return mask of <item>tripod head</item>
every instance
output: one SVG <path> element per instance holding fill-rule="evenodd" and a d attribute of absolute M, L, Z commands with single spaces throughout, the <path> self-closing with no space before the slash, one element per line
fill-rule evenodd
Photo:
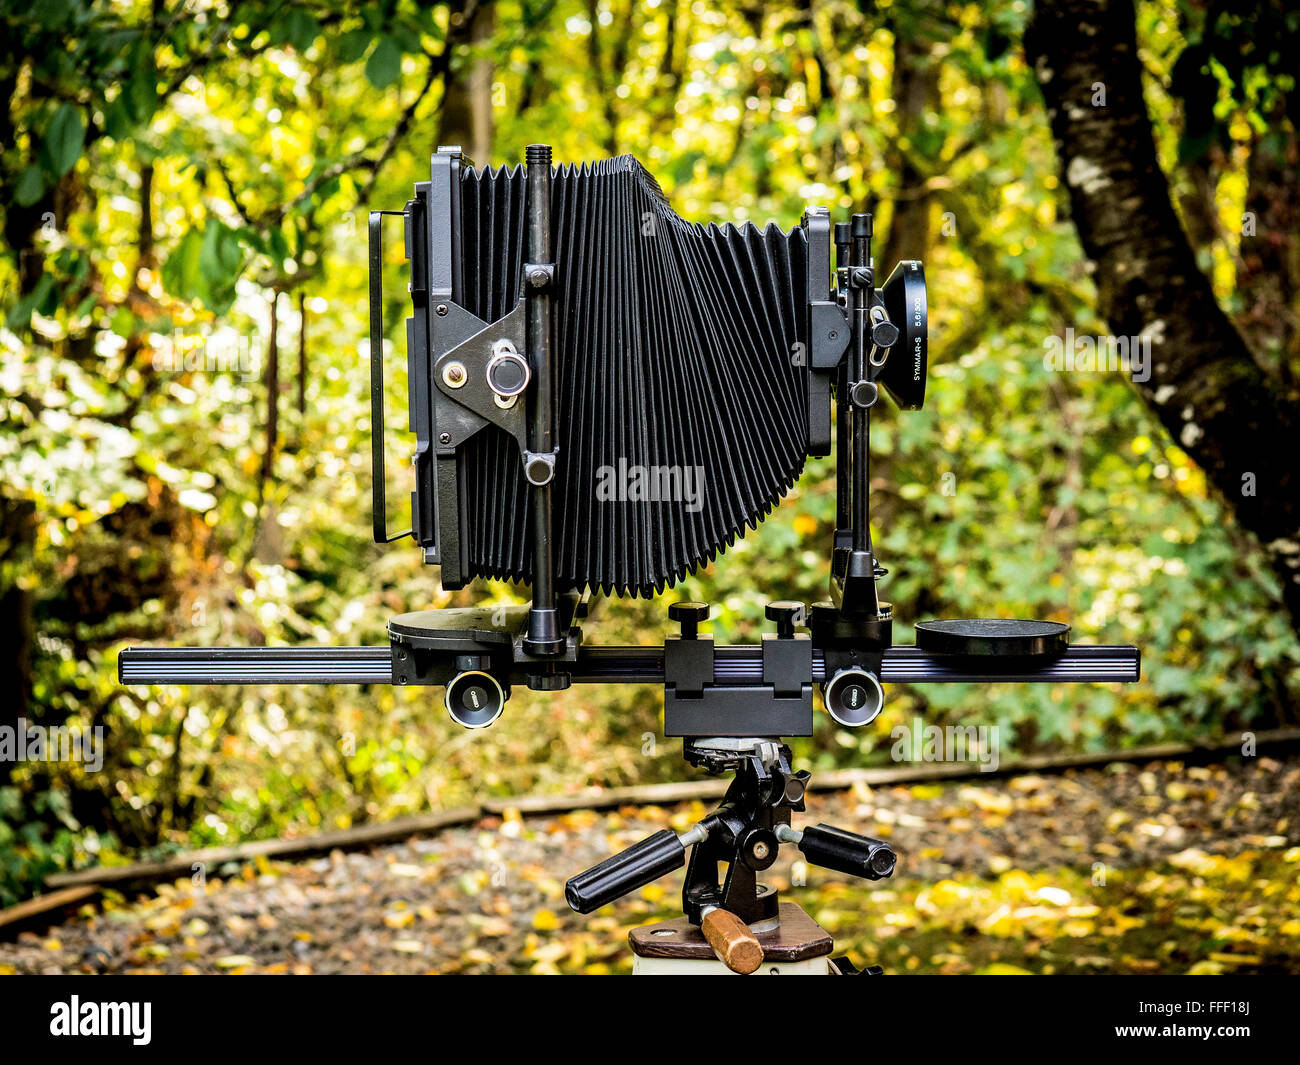
<path fill-rule="evenodd" d="M 777 890 L 758 881 L 757 875 L 775 864 L 781 843 L 793 843 L 810 863 L 874 881 L 891 876 L 898 859 L 888 843 L 822 824 L 798 829 L 791 826 L 791 812 L 802 812 L 810 773 L 790 769 L 790 749 L 777 739 L 754 737 L 705 737 L 683 741 L 686 761 L 713 774 L 735 774 L 719 807 L 681 835 L 665 828 L 567 881 L 565 899 L 574 911 L 587 914 L 686 865 L 686 848 L 692 846 L 682 894 L 682 910 L 692 925 L 701 926 L 720 957 L 732 968 L 731 959 L 738 956 L 754 966 L 735 970 L 751 972 L 763 958 L 756 939 L 747 952 L 737 948 L 747 934 L 773 930 L 780 925 L 781 911 Z M 721 924 L 720 914 L 728 915 L 738 923 Z M 719 878 L 719 864 L 726 864 L 726 877 Z M 709 927 L 711 917 L 719 927 Z"/>
<path fill-rule="evenodd" d="M 809 773 L 790 769 L 790 749 L 777 739 L 716 737 L 685 741 L 685 760 L 714 774 L 735 774 L 721 804 L 703 820 L 681 835 L 664 830 L 569 880 L 565 899 L 576 912 L 589 913 L 686 864 L 686 847 L 694 845 L 683 891 L 683 911 L 695 925 L 710 908 L 724 908 L 751 925 L 778 917 L 777 892 L 757 882 L 757 874 L 774 865 L 781 843 L 793 843 L 814 864 L 875 881 L 892 874 L 897 857 L 887 843 L 821 825 L 800 830 L 791 827 L 791 812 L 802 812 Z M 727 864 L 726 878 L 719 880 L 718 863 Z"/>

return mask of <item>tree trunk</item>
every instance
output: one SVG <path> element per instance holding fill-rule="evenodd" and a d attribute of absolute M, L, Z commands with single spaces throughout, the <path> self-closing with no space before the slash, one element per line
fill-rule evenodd
<path fill-rule="evenodd" d="M 34 637 L 32 592 L 14 579 L 0 590 L 0 694 L 0 726 L 16 729 L 31 713 L 32 681 L 32 661 Z M 20 573 L 30 558 L 37 531 L 35 504 L 27 499 L 10 500 L 0 497 L 0 559 L 12 573 Z M 0 787 L 8 783 L 14 764 L 7 760 L 0 760 Z"/>
<path fill-rule="evenodd" d="M 933 243 L 933 197 L 913 150 L 893 152 L 890 165 L 897 178 L 897 187 L 893 195 L 893 213 L 885 234 L 884 246 L 876 251 L 876 283 L 883 284 L 896 263 L 902 259 L 925 260 Z M 897 106 L 898 137 L 916 141 L 922 129 L 926 113 L 936 111 L 940 107 L 939 64 L 933 57 L 929 48 L 915 43 L 910 35 L 895 28 L 893 86 L 892 93 Z"/>
<path fill-rule="evenodd" d="M 491 60 L 483 56 L 474 57 L 468 64 L 457 62 L 453 54 L 444 83 L 444 95 L 440 113 L 438 140 L 439 145 L 459 145 L 477 166 L 488 165 L 491 161 L 494 133 L 492 90 L 494 70 Z M 491 43 L 495 23 L 493 3 L 483 2 L 469 6 L 459 23 L 453 24 L 446 47 L 450 50 L 464 43 L 476 51 Z"/>
<path fill-rule="evenodd" d="M 300 292 L 298 299 L 299 318 L 298 375 L 297 410 L 300 417 L 304 417 L 307 409 L 306 397 L 308 372 L 307 311 L 307 301 L 305 293 Z"/>
<path fill-rule="evenodd" d="M 267 485 L 274 476 L 274 462 L 278 444 L 278 410 L 280 386 L 278 359 L 279 352 L 278 335 L 278 300 L 280 293 L 278 289 L 272 289 L 269 304 L 269 314 L 270 318 L 265 377 L 266 393 L 266 439 L 260 474 L 259 498 L 264 498 Z"/>
<path fill-rule="evenodd" d="M 1132 0 L 1039 0 L 1024 43 L 1045 98 L 1071 209 L 1084 251 L 1094 263 L 1099 309 L 1116 335 L 1151 337 L 1150 376 L 1133 384 L 1176 441 L 1199 464 L 1243 527 L 1260 538 L 1282 583 L 1284 601 L 1297 629 L 1300 623 L 1300 395 L 1264 370 L 1217 302 L 1209 282 L 1200 270 L 1171 203 L 1168 183 L 1158 164 L 1150 119 L 1144 103 Z"/>
<path fill-rule="evenodd" d="M 1300 185 L 1300 150 L 1282 107 L 1267 117 L 1267 134 L 1256 136 L 1247 168 L 1248 184 L 1238 279 L 1238 287 L 1250 296 L 1240 325 L 1264 367 L 1275 372 L 1289 384 L 1293 384 L 1300 364 L 1300 209 L 1297 205 L 1297 189 Z"/>

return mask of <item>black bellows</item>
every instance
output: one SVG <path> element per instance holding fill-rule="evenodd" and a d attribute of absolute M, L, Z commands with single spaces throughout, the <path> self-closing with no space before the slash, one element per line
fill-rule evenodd
<path fill-rule="evenodd" d="M 673 212 L 653 177 L 629 155 L 589 164 L 553 168 L 552 239 L 557 275 L 554 301 L 559 443 L 555 498 L 556 578 L 558 586 L 648 596 L 679 580 L 759 523 L 793 485 L 803 467 L 808 439 L 808 390 L 804 306 L 806 255 L 803 229 L 687 223 Z M 531 578 L 530 503 L 517 443 L 494 425 L 475 434 L 462 451 L 468 576 L 527 581 Z M 523 168 L 463 169 L 460 191 L 461 306 L 489 323 L 511 311 L 520 293 L 525 183 Z"/>

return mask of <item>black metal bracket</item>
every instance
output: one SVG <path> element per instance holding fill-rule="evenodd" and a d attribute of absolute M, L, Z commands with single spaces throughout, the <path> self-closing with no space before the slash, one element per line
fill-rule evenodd
<path fill-rule="evenodd" d="M 391 681 L 395 685 L 444 686 L 463 671 L 476 670 L 492 674 L 508 696 L 511 682 L 523 682 L 535 690 L 558 690 L 568 688 L 582 649 L 582 630 L 575 622 L 587 616 L 592 597 L 568 593 L 557 598 L 557 616 L 564 638 L 559 653 L 539 657 L 528 650 L 525 639 L 530 609 L 528 605 L 501 604 L 485 607 L 448 608 L 413 612 L 394 616 L 388 624 L 392 674 Z"/>
<path fill-rule="evenodd" d="M 384 430 L 385 421 L 384 402 L 383 343 L 384 339 L 382 282 L 383 260 L 382 224 L 385 215 L 405 216 L 406 212 L 380 211 L 369 212 L 369 290 L 371 434 L 372 481 L 372 514 L 373 536 L 376 543 L 389 543 L 413 534 L 411 528 L 390 535 L 387 529 Z"/>
<path fill-rule="evenodd" d="M 526 328 L 525 302 L 521 299 L 509 314 L 490 325 L 457 307 L 463 317 L 466 327 L 480 327 L 465 339 L 435 358 L 433 379 L 443 401 L 460 407 L 474 417 L 454 416 L 452 411 L 439 411 L 438 423 L 440 431 L 450 433 L 450 440 L 440 443 L 439 450 L 454 451 L 476 432 L 493 423 L 516 439 L 522 453 L 527 449 L 527 426 L 524 404 L 517 399 L 503 405 L 488 383 L 487 368 L 493 356 L 493 348 L 500 341 L 509 341 L 520 351 L 524 351 Z"/>
<path fill-rule="evenodd" d="M 888 843 L 823 824 L 793 830 L 790 813 L 803 810 L 810 773 L 791 769 L 789 748 L 778 738 L 750 737 L 730 739 L 714 738 L 685 742 L 682 754 L 688 762 L 713 774 L 734 773 L 720 806 L 682 835 L 664 829 L 568 880 L 565 899 L 576 912 L 589 913 L 681 867 L 686 861 L 686 847 L 693 846 L 682 891 L 683 909 L 689 921 L 698 926 L 712 909 L 726 909 L 756 932 L 769 931 L 780 922 L 779 897 L 771 886 L 758 883 L 757 875 L 775 864 L 781 843 L 794 843 L 810 863 L 875 882 L 893 874 L 898 857 Z M 719 866 L 726 864 L 726 874 L 720 877 Z"/>
<path fill-rule="evenodd" d="M 806 634 L 765 635 L 759 649 L 761 668 L 758 684 L 735 684 L 717 679 L 713 636 L 695 634 L 694 626 L 683 626 L 683 635 L 667 637 L 664 644 L 664 736 L 703 737 L 805 736 L 813 734 L 813 644 Z"/>
<path fill-rule="evenodd" d="M 851 334 L 848 319 L 838 300 L 837 292 L 831 281 L 831 222 L 827 208 L 809 206 L 801 221 L 805 234 L 807 253 L 806 286 L 806 333 L 808 350 L 805 354 L 809 369 L 809 430 L 808 453 L 812 455 L 829 455 L 831 444 L 830 410 L 832 385 L 849 345 Z"/>

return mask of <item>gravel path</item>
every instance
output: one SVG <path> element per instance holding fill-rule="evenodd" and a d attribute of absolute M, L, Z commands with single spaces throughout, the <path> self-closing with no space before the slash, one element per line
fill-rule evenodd
<path fill-rule="evenodd" d="M 865 789 L 811 796 L 805 817 L 892 840 L 901 857 L 899 872 L 888 884 L 860 886 L 828 871 L 791 866 L 792 847 L 764 878 L 800 901 L 860 958 L 889 960 L 903 970 L 958 971 L 1001 966 L 1034 971 L 1240 969 L 1300 971 L 1300 754 L 1203 767 L 1171 762 L 938 785 Z M 60 926 L 0 944 L 0 972 L 604 972 L 627 968 L 626 930 L 673 914 L 681 877 L 669 878 L 591 917 L 574 916 L 562 901 L 565 878 L 667 824 L 680 831 L 707 812 L 701 804 L 491 819 L 429 838 L 303 862 L 260 862 L 218 870 L 203 884 L 183 880 L 131 900 L 111 895 Z M 1184 945 L 1200 921 L 1224 926 L 1197 933 L 1208 947 Z M 1257 913 L 1232 891 L 1259 886 Z M 982 939 L 1001 935 L 1006 949 L 989 952 Z M 1181 892 L 1175 906 L 1164 920 L 1164 899 Z"/>

